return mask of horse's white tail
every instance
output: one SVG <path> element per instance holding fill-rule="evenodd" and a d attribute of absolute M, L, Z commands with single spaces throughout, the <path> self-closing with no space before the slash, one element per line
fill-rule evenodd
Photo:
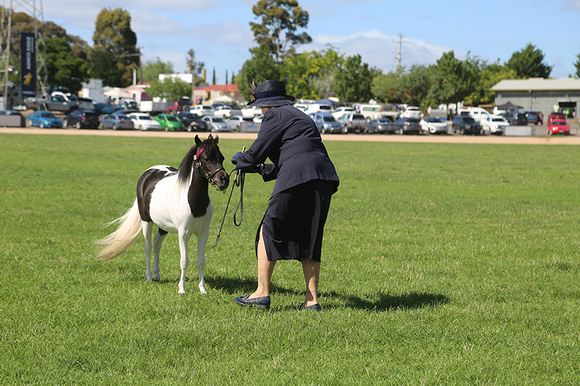
<path fill-rule="evenodd" d="M 118 223 L 119 225 L 118 229 L 109 235 L 102 239 L 94 241 L 97 244 L 105 246 L 98 254 L 98 257 L 102 260 L 107 261 L 117 256 L 128 249 L 134 242 L 140 234 L 142 227 L 142 221 L 139 213 L 137 200 L 136 199 L 134 205 L 121 217 L 108 224 L 109 225 Z"/>

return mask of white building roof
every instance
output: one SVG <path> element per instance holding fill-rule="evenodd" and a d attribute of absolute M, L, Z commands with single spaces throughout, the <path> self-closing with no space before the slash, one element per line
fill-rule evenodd
<path fill-rule="evenodd" d="M 555 79 L 533 78 L 528 79 L 502 80 L 491 88 L 492 91 L 570 91 L 580 91 L 580 79 L 569 78 Z"/>

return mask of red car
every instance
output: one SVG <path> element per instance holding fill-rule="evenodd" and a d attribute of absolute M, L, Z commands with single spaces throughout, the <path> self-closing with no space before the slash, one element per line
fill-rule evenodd
<path fill-rule="evenodd" d="M 558 134 L 564 134 L 568 135 L 570 134 L 570 130 L 569 126 L 564 119 L 555 119 L 551 120 L 548 124 L 548 133 L 549 135 Z"/>

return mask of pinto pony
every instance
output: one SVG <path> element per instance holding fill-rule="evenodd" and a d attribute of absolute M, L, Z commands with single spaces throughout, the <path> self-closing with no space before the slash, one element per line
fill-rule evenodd
<path fill-rule="evenodd" d="M 197 235 L 197 264 L 199 276 L 198 284 L 201 293 L 207 293 L 204 282 L 205 248 L 209 235 L 210 224 L 213 212 L 208 190 L 210 183 L 222 192 L 229 186 L 229 176 L 222 166 L 224 158 L 218 146 L 219 138 L 210 136 L 203 143 L 196 134 L 195 140 L 196 144 L 187 152 L 178 169 L 166 165 L 154 166 L 144 172 L 137 183 L 137 196 L 132 207 L 121 217 L 109 224 L 119 224 L 117 230 L 96 243 L 104 246 L 97 256 L 102 260 L 109 260 L 119 255 L 130 247 L 142 231 L 145 239 L 144 248 L 146 259 L 146 279 L 160 281 L 159 256 L 163 241 L 168 232 L 178 233 L 181 259 L 181 274 L 178 293 L 185 293 L 185 285 L 186 271 L 189 263 L 188 254 L 188 241 L 192 234 Z M 157 225 L 159 229 L 152 243 L 153 224 Z M 154 264 L 152 273 L 150 259 L 152 249 L 154 253 Z"/>

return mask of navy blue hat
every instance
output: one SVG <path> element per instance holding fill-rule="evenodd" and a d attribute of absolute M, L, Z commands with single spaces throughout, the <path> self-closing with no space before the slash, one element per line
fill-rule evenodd
<path fill-rule="evenodd" d="M 273 107 L 277 106 L 290 105 L 296 103 L 296 98 L 292 96 L 286 95 L 285 83 L 281 81 L 268 80 L 255 87 L 253 91 L 253 97 L 256 98 L 247 104 L 258 107 Z"/>

